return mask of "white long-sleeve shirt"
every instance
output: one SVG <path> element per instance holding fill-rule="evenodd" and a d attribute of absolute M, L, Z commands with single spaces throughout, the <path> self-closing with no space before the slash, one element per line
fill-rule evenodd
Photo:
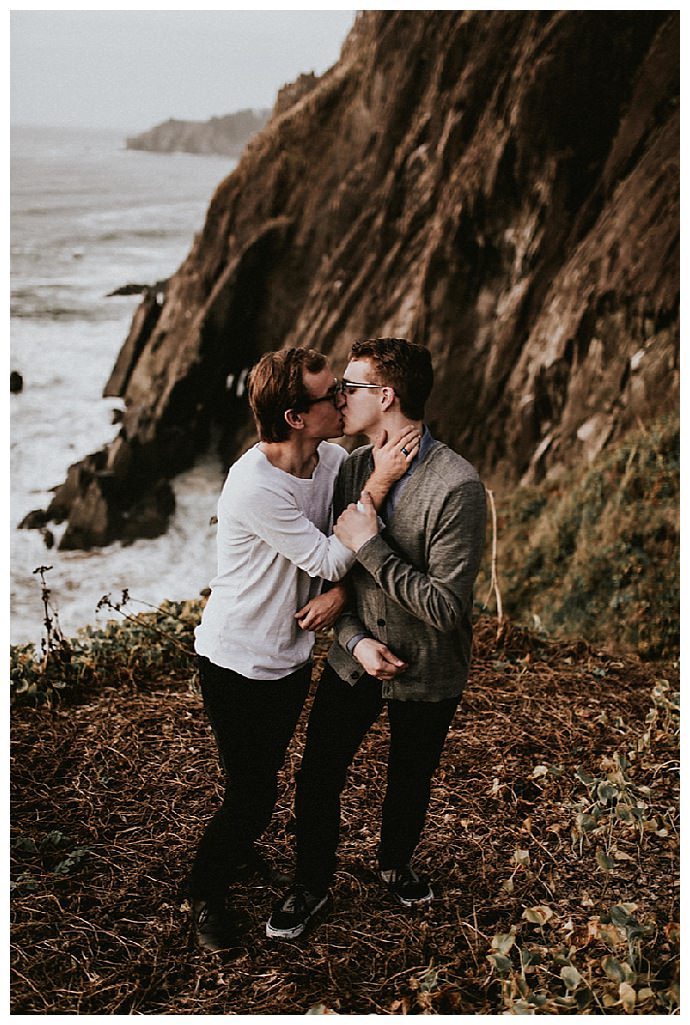
<path fill-rule="evenodd" d="M 314 641 L 314 633 L 299 629 L 293 614 L 321 590 L 322 580 L 338 581 L 353 564 L 354 554 L 333 535 L 331 508 L 334 482 L 346 453 L 340 446 L 323 442 L 318 447 L 319 460 L 311 479 L 298 478 L 272 465 L 257 444 L 231 466 L 219 500 L 217 536 L 218 572 L 210 584 L 211 593 L 195 635 L 195 650 L 216 664 L 253 679 L 277 679 L 287 676 L 309 660 Z"/>

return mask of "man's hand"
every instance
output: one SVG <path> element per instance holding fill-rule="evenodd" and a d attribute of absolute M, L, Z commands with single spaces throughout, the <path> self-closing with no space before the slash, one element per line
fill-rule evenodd
<path fill-rule="evenodd" d="M 312 631 L 331 628 L 345 607 L 347 600 L 347 588 L 341 584 L 336 584 L 331 588 L 307 602 L 294 616 L 300 628 L 306 631 Z"/>
<path fill-rule="evenodd" d="M 372 448 L 374 470 L 366 484 L 366 489 L 370 494 L 377 510 L 381 509 L 386 496 L 392 485 L 404 475 L 419 451 L 421 435 L 417 427 L 410 426 L 396 432 L 389 440 L 385 429 Z"/>
<path fill-rule="evenodd" d="M 343 511 L 334 527 L 334 533 L 343 544 L 354 552 L 358 551 L 366 541 L 375 536 L 379 530 L 376 511 L 371 498 L 367 491 L 363 491 L 359 501 L 356 505 L 352 503 Z"/>
<path fill-rule="evenodd" d="M 391 680 L 407 668 L 407 664 L 394 655 L 386 645 L 373 638 L 362 638 L 354 648 L 353 655 L 369 675 L 381 680 Z"/>

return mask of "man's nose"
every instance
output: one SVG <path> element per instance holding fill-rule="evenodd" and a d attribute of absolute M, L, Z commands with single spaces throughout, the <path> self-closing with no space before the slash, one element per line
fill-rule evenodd
<path fill-rule="evenodd" d="M 341 409 L 345 406 L 346 402 L 346 398 L 343 391 L 338 391 L 336 398 L 336 408 Z"/>

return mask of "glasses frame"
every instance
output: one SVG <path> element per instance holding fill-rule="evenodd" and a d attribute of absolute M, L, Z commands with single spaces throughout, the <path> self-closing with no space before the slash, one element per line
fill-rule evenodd
<path fill-rule="evenodd" d="M 335 378 L 335 383 L 331 386 L 325 395 L 312 399 L 306 400 L 299 408 L 293 407 L 291 412 L 308 412 L 313 405 L 323 402 L 329 401 L 336 405 L 338 397 L 343 393 L 342 382 Z"/>
<path fill-rule="evenodd" d="M 346 379 L 342 379 L 340 382 L 340 388 L 344 395 L 347 388 L 362 389 L 374 389 L 387 387 L 389 386 L 376 383 L 356 382 L 350 381 Z"/>

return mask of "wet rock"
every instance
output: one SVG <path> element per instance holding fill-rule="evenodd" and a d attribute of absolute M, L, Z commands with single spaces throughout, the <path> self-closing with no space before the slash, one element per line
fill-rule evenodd
<path fill-rule="evenodd" d="M 44 528 L 49 519 L 46 511 L 41 509 L 35 509 L 25 515 L 18 525 L 19 529 L 39 529 Z"/>
<path fill-rule="evenodd" d="M 14 394 L 22 393 L 23 389 L 24 383 L 22 374 L 17 371 L 11 371 L 10 376 L 10 392 Z"/>

